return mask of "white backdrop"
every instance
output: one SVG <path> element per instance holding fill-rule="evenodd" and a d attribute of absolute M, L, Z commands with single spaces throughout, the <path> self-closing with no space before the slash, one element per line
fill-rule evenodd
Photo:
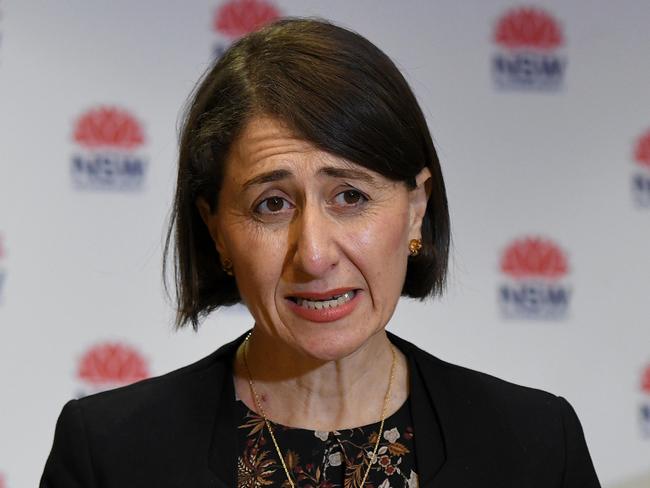
<path fill-rule="evenodd" d="M 567 397 L 580 417 L 599 477 L 604 486 L 650 486 L 650 257 L 650 140 L 650 70 L 650 4 L 646 1 L 535 1 L 525 4 L 507 1 L 394 1 L 200 0 L 189 2 L 142 0 L 88 1 L 0 0 L 0 385 L 0 488 L 35 486 L 50 448 L 56 417 L 67 399 L 168 371 L 199 359 L 252 325 L 251 317 L 241 308 L 220 311 L 209 318 L 198 332 L 172 332 L 172 308 L 163 295 L 160 276 L 161 242 L 173 191 L 178 123 L 183 104 L 199 76 L 236 35 L 270 14 L 323 16 L 359 31 L 388 53 L 407 76 L 427 116 L 441 159 L 450 199 L 453 239 L 450 287 L 444 299 L 427 303 L 402 301 L 388 328 L 441 358 Z M 218 10 L 233 3 L 215 22 Z"/>

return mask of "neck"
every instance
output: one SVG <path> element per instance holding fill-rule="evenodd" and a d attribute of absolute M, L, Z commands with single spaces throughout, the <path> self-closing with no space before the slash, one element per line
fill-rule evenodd
<path fill-rule="evenodd" d="M 250 409 L 260 413 L 250 387 L 248 373 L 244 359 L 245 354 L 258 399 L 268 419 L 287 426 L 326 431 L 356 427 L 380 421 L 382 413 L 389 415 L 395 412 L 408 396 L 408 375 L 406 359 L 391 343 L 383 330 L 370 338 L 355 352 L 343 358 L 331 361 L 318 360 L 300 353 L 283 342 L 265 334 L 256 328 L 250 339 L 239 348 L 235 364 L 235 385 L 238 396 Z M 386 398 L 395 351 L 395 364 L 390 396 Z"/>

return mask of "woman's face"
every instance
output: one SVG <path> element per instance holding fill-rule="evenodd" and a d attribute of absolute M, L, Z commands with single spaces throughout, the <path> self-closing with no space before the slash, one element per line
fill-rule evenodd
<path fill-rule="evenodd" d="M 328 360 L 340 359 L 354 352 L 387 324 L 398 302 L 406 272 L 409 239 L 420 238 L 420 226 L 426 207 L 427 197 L 423 182 L 431 175 L 426 168 L 417 178 L 418 187 L 410 192 L 404 183 L 392 181 L 375 172 L 317 149 L 309 143 L 297 138 L 275 119 L 258 117 L 251 120 L 233 146 L 226 165 L 225 175 L 216 213 L 210 213 L 205 202 L 197 203 L 222 259 L 230 258 L 241 297 L 263 331 L 294 349 L 315 359 Z"/>

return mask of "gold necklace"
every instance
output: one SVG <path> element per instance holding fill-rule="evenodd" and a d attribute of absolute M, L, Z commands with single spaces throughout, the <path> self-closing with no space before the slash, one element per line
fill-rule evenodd
<path fill-rule="evenodd" d="M 257 393 L 255 389 L 253 380 L 247 360 L 248 346 L 249 340 L 252 334 L 252 330 L 246 337 L 244 341 L 244 345 L 243 358 L 248 377 L 249 385 L 257 407 L 271 436 L 277 455 L 280 460 L 291 488 L 296 487 L 287 467 L 268 419 L 263 409 Z M 379 432 L 367 469 L 360 485 L 360 488 L 364 486 L 372 465 L 376 460 L 376 456 L 381 438 L 383 433 L 385 417 L 395 372 L 396 356 L 394 347 L 391 344 L 392 360 L 389 382 L 384 400 L 381 417 Z"/>

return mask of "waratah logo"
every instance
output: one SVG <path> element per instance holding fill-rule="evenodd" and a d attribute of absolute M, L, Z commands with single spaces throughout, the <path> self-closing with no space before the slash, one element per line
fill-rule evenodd
<path fill-rule="evenodd" d="M 633 197 L 636 203 L 641 207 L 650 208 L 650 130 L 649 130 L 639 138 L 636 144 L 634 152 L 634 160 L 636 167 L 632 177 L 632 187 Z"/>
<path fill-rule="evenodd" d="M 141 125 L 135 117 L 123 109 L 111 106 L 100 106 L 89 110 L 80 116 L 74 127 L 73 138 L 79 149 L 72 155 L 71 168 L 72 181 L 77 188 L 88 189 L 128 191 L 139 190 L 143 185 L 147 164 L 145 157 L 139 151 L 146 140 Z"/>
<path fill-rule="evenodd" d="M 145 379 L 150 376 L 147 362 L 141 353 L 133 347 L 119 342 L 104 342 L 96 345 L 87 350 L 80 359 L 77 372 L 77 376 L 84 386 L 77 396 L 83 396 L 108 389 L 122 386 Z"/>
<path fill-rule="evenodd" d="M 216 58 L 220 58 L 232 42 L 237 39 L 277 19 L 281 16 L 280 12 L 277 7 L 268 1 L 260 0 L 229 0 L 220 5 L 215 11 L 213 22 L 213 30 L 226 40 L 217 43 L 214 48 L 214 53 Z"/>
<path fill-rule="evenodd" d="M 640 406 L 640 420 L 642 432 L 645 436 L 650 437 L 650 364 L 648 364 L 642 372 L 640 386 L 642 398 Z"/>
<path fill-rule="evenodd" d="M 561 319 L 567 314 L 570 298 L 570 289 L 564 281 L 570 269 L 565 253 L 553 241 L 539 237 L 524 237 L 514 241 L 506 247 L 501 257 L 500 268 L 506 280 L 499 288 L 499 301 L 503 316 L 509 318 L 538 319 Z"/>
<path fill-rule="evenodd" d="M 4 244 L 4 238 L 2 234 L 0 234 L 0 305 L 3 300 L 4 290 L 4 286 L 6 282 L 6 277 L 7 273 L 3 266 L 6 254 Z"/>
<path fill-rule="evenodd" d="M 560 54 L 560 49 L 564 44 L 564 37 L 558 21 L 548 13 L 538 8 L 528 7 L 519 7 L 507 11 L 496 23 L 493 39 L 499 50 L 494 56 L 492 68 L 496 86 L 505 89 L 523 89 L 554 90 L 559 89 L 562 85 L 567 59 Z"/>

